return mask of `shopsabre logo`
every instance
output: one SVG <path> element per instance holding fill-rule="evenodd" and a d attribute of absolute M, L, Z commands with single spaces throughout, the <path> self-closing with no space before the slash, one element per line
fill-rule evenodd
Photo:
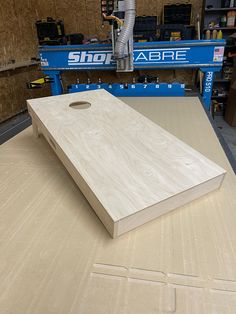
<path fill-rule="evenodd" d="M 167 49 L 169 48 L 165 48 L 161 49 L 140 50 L 138 50 L 134 51 L 134 62 L 138 64 L 153 63 L 161 63 L 159 64 L 166 63 L 188 63 L 188 53 L 190 50 L 190 48 L 175 48 Z"/>
<path fill-rule="evenodd" d="M 93 52 L 95 51 L 86 51 L 78 52 L 80 51 L 76 51 L 74 52 L 70 52 L 68 58 L 68 63 L 70 66 L 81 65 L 109 65 L 115 62 L 112 59 L 113 53 L 109 51 Z"/>
<path fill-rule="evenodd" d="M 134 62 L 137 64 L 160 63 L 188 63 L 188 54 L 191 48 L 173 48 L 171 49 L 165 48 L 161 49 L 139 50 L 134 50 Z M 87 66 L 90 65 L 111 65 L 115 64 L 115 60 L 113 58 L 113 53 L 110 51 L 99 51 L 101 52 L 93 51 L 75 51 L 69 53 L 68 60 L 68 65 L 72 66 L 81 65 Z"/>

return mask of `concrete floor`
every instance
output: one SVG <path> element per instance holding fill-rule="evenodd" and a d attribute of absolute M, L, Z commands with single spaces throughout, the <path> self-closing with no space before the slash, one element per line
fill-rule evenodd
<path fill-rule="evenodd" d="M 227 144 L 235 160 L 236 160 L 236 127 L 232 127 L 226 122 L 222 116 L 216 116 L 214 120 L 215 125 L 223 137 Z"/>

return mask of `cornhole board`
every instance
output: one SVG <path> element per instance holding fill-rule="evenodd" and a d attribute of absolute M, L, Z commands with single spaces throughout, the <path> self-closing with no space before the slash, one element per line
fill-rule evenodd
<path fill-rule="evenodd" d="M 28 100 L 28 108 L 31 116 L 35 135 L 42 133 L 59 158 L 67 169 L 112 237 L 116 237 L 176 208 L 220 187 L 226 171 L 171 134 L 104 90 L 86 92 Z"/>

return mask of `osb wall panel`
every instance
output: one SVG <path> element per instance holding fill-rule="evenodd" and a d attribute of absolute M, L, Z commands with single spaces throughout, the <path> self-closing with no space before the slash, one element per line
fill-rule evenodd
<path fill-rule="evenodd" d="M 102 25 L 100 11 L 100 1 L 96 0 L 17 0 L 9 0 L 7 1 L 1 1 L 0 12 L 0 36 L 1 42 L 0 53 L 0 63 L 6 62 L 11 59 L 22 60 L 29 59 L 37 54 L 37 45 L 36 32 L 34 24 L 37 19 L 41 19 L 49 16 L 64 20 L 66 32 L 71 33 L 81 32 L 89 36 L 97 35 L 104 40 L 110 27 L 106 24 L 103 28 Z M 159 15 L 161 18 L 163 5 L 167 3 L 176 3 L 176 0 L 137 0 L 137 15 Z M 193 8 L 193 22 L 195 23 L 197 14 L 201 11 L 202 1 L 192 0 Z M 186 1 L 178 0 L 178 3 L 185 3 Z"/>
<path fill-rule="evenodd" d="M 26 0 L 21 0 L 17 1 L 11 0 L 6 1 L 1 1 L 0 12 L 0 25 L 1 23 L 0 32 L 1 48 L 0 63 L 3 64 L 8 62 L 9 60 L 14 59 L 18 61 L 27 60 L 37 55 L 36 34 L 34 24 L 35 19 L 34 8 L 31 6 L 34 1 Z"/>
<path fill-rule="evenodd" d="M 1 122 L 25 110 L 26 108 L 26 99 L 50 95 L 49 86 L 46 86 L 42 89 L 32 90 L 26 89 L 26 83 L 35 79 L 41 76 L 41 72 L 35 67 L 11 71 L 9 71 L 0 73 L 0 122 Z"/>
<path fill-rule="evenodd" d="M 6 1 L 1 1 L 0 10 L 0 39 L 1 43 L 0 50 L 0 66 L 4 67 L 9 61 L 14 59 L 16 62 L 29 60 L 33 57 L 37 57 L 37 41 L 34 23 L 37 18 L 35 8 L 35 1 L 27 0 L 10 0 Z M 10 71 L 0 72 L 0 122 L 9 118 L 26 109 L 26 99 L 49 94 L 48 89 L 33 91 L 26 88 L 26 83 L 42 76 L 37 66 L 26 68 Z"/>
<path fill-rule="evenodd" d="M 37 40 L 35 26 L 34 24 L 36 20 L 50 16 L 54 18 L 64 20 L 66 33 L 73 33 L 80 32 L 88 36 L 97 36 L 101 39 L 106 39 L 110 28 L 108 24 L 102 25 L 100 13 L 100 0 L 8 0 L 6 1 L 1 1 L 0 10 L 0 66 L 6 64 L 13 59 L 17 61 L 29 60 L 33 57 L 37 56 Z M 30 97 L 44 96 L 48 94 L 48 89 L 39 91 L 26 91 L 26 81 L 30 81 L 32 77 L 42 76 L 35 68 L 31 69 L 27 68 L 16 72 L 5 72 L 0 74 L 0 121 L 1 121 L 19 112 L 26 107 L 25 100 Z M 100 77 L 107 82 L 131 82 L 133 77 L 137 77 L 139 73 L 127 74 L 117 74 L 113 72 L 103 73 L 95 72 L 93 73 L 87 72 L 85 73 L 76 73 L 64 75 L 63 78 L 65 85 L 75 82 L 78 77 L 82 81 L 86 81 L 89 76 L 94 82 Z M 161 19 L 163 4 L 176 3 L 176 0 L 137 0 L 137 15 L 159 15 Z M 171 82 L 176 81 L 192 83 L 192 71 L 155 71 L 151 74 L 159 76 L 160 81 Z M 201 11 L 202 1 L 192 0 L 193 8 L 193 22 L 195 23 L 197 14 Z M 177 0 L 178 3 L 186 3 L 186 1 Z"/>

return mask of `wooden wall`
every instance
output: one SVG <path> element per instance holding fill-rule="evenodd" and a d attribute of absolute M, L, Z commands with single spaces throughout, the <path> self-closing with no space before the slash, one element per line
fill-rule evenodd
<path fill-rule="evenodd" d="M 81 32 L 88 36 L 98 35 L 101 39 L 105 39 L 109 30 L 109 25 L 102 26 L 100 14 L 100 1 L 96 0 L 9 0 L 5 1 L 1 1 L 0 12 L 0 68 L 13 59 L 17 62 L 28 60 L 37 56 L 37 41 L 36 32 L 34 24 L 36 20 L 50 16 L 54 18 L 64 20 L 66 32 L 71 33 Z M 49 94 L 49 90 L 45 89 L 34 91 L 30 91 L 26 89 L 26 82 L 41 76 L 38 67 L 33 67 L 15 71 L 0 72 L 0 122 L 12 116 L 25 109 L 25 101 L 27 98 L 43 96 Z M 162 0 L 137 0 L 137 15 L 157 15 L 161 16 L 163 3 L 186 3 L 186 1 Z M 76 78 L 80 77 L 81 80 L 86 80 L 88 75 L 95 80 L 100 76 L 106 81 L 132 81 L 132 75 L 117 75 L 114 73 L 77 73 L 64 76 L 64 83 L 74 83 Z M 162 81 L 172 81 L 177 80 L 190 83 L 192 80 L 192 71 L 159 71 L 158 75 Z M 201 12 L 202 1 L 192 0 L 193 8 L 193 21 L 195 21 L 198 13 Z"/>
<path fill-rule="evenodd" d="M 16 63 L 22 61 L 28 61 L 33 57 L 37 57 L 37 41 L 34 23 L 36 19 L 36 10 L 35 12 L 36 1 L 26 0 L 9 0 L 5 1 L 1 1 L 0 12 L 0 65 L 1 69 L 13 59 Z M 49 89 L 33 91 L 26 88 L 26 83 L 31 81 L 41 76 L 42 75 L 37 66 L 33 66 L 31 67 L 1 72 L 0 73 L 0 122 L 9 118 L 26 109 L 26 99 L 45 95 L 49 95 Z"/>

